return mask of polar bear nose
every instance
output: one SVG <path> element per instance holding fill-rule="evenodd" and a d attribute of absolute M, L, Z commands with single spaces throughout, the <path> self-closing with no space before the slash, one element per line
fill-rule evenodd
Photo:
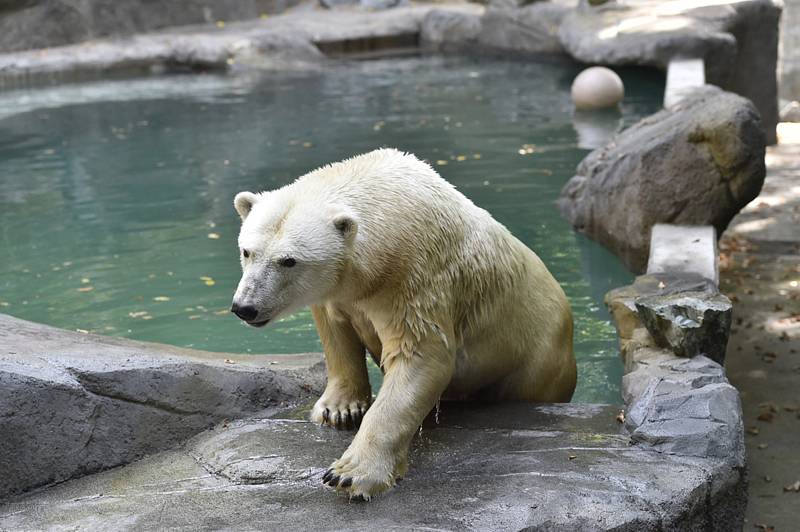
<path fill-rule="evenodd" d="M 231 308 L 231 312 L 232 312 L 241 319 L 245 321 L 251 321 L 256 318 L 258 314 L 258 310 L 254 306 L 246 305 L 241 306 L 237 303 L 233 303 Z"/>

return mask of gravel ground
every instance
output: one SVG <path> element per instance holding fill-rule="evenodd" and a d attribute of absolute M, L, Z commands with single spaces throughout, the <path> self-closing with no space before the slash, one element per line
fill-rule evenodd
<path fill-rule="evenodd" d="M 750 481 L 746 529 L 785 531 L 797 530 L 800 516 L 800 124 L 782 124 L 779 128 L 780 144 L 769 148 L 767 155 L 768 174 L 762 193 L 735 218 L 721 240 L 721 290 L 734 301 L 734 329 L 728 346 L 726 364 L 729 379 L 740 391 L 742 396 Z"/>

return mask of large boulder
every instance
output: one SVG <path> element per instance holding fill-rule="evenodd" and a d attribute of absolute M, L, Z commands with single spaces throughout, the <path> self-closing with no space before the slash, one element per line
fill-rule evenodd
<path fill-rule="evenodd" d="M 713 225 L 721 235 L 735 214 L 759 194 L 765 177 L 765 139 L 755 107 L 746 99 L 711 86 L 703 86 L 674 107 L 646 118 L 623 132 L 605 147 L 591 152 L 580 164 L 575 175 L 563 188 L 558 204 L 563 216 L 579 231 L 603 244 L 617 254 L 633 272 L 644 272 L 649 252 L 651 228 L 656 224 Z"/>
<path fill-rule="evenodd" d="M 41 486 L 125 464 L 149 454 L 173 447 L 216 423 L 250 415 L 274 412 L 290 404 L 310 402 L 323 388 L 324 370 L 320 355 L 260 357 L 219 354 L 72 332 L 24 321 L 0 314 L 0 470 L 0 499 Z"/>

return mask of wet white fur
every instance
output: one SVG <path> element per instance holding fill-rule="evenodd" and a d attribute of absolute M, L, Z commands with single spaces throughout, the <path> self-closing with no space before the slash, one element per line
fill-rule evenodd
<path fill-rule="evenodd" d="M 381 149 L 315 170 L 281 189 L 256 195 L 245 191 L 236 196 L 235 205 L 243 220 L 238 244 L 253 255 L 243 261 L 243 274 L 234 301 L 259 308 L 259 320 L 275 318 L 310 304 L 325 351 L 329 384 L 312 412 L 312 420 L 322 422 L 326 408 L 332 425 L 348 414 L 368 408 L 371 395 L 366 371 L 365 347 L 379 360 L 385 372 L 384 383 L 347 452 L 332 465 L 336 476 L 353 479 L 346 492 L 368 498 L 392 485 L 406 471 L 406 456 L 413 434 L 440 397 L 456 399 L 477 398 L 552 402 L 569 401 L 574 390 L 577 372 L 573 355 L 571 312 L 565 294 L 539 258 L 504 227 L 445 181 L 427 164 L 410 155 L 391 149 Z M 296 258 L 297 266 L 285 269 L 275 262 L 282 257 Z"/>

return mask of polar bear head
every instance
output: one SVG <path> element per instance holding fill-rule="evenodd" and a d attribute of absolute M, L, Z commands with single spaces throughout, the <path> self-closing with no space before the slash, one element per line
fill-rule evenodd
<path fill-rule="evenodd" d="M 358 227 L 355 214 L 347 208 L 327 203 L 324 197 L 315 198 L 296 194 L 291 185 L 275 191 L 257 194 L 246 192 L 237 193 L 233 205 L 243 221 L 238 240 L 243 274 L 233 299 L 231 310 L 241 319 L 250 325 L 260 327 L 305 306 L 321 302 L 332 296 L 347 264 Z"/>

